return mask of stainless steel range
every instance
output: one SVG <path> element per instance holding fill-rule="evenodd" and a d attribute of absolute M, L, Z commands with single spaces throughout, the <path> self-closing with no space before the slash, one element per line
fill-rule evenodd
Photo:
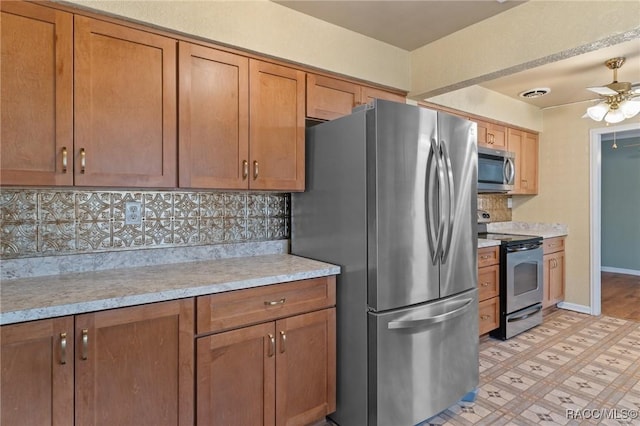
<path fill-rule="evenodd" d="M 479 232 L 479 238 L 500 240 L 500 327 L 492 332 L 492 336 L 505 340 L 542 323 L 543 277 L 543 258 L 542 237 L 508 234 Z"/>

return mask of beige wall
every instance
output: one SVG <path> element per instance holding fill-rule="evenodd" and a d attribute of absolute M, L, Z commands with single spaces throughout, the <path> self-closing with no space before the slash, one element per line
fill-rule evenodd
<path fill-rule="evenodd" d="M 603 1 L 564 1 L 530 0 L 525 3 L 415 50 L 411 54 L 412 79 L 410 97 L 420 99 L 437 95 L 547 63 L 572 55 L 622 42 L 621 36 L 627 32 L 640 29 L 640 2 L 636 0 L 630 1 L 615 0 Z"/>
<path fill-rule="evenodd" d="M 430 102 L 484 117 L 488 117 L 493 119 L 539 132 L 543 130 L 543 115 L 541 110 L 536 107 L 501 94 L 484 88 L 479 86 L 473 86 L 462 89 L 427 99 Z"/>
<path fill-rule="evenodd" d="M 227 1 L 214 0 L 200 1 L 173 0 L 169 1 L 138 1 L 70 0 L 63 3 L 79 6 L 203 38 L 212 41 L 311 66 L 383 85 L 408 91 L 410 87 L 409 52 L 308 16 L 267 0 Z"/>
<path fill-rule="evenodd" d="M 590 129 L 605 127 L 604 123 L 581 118 L 588 104 L 583 103 L 543 111 L 544 132 L 540 134 L 539 161 L 539 194 L 535 196 L 514 196 L 512 215 L 513 221 L 527 221 L 568 224 L 569 235 L 566 241 L 566 302 L 586 306 L 590 306 Z"/>

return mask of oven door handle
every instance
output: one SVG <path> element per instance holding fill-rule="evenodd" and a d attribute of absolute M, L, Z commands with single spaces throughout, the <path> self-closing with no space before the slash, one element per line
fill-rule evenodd
<path fill-rule="evenodd" d="M 429 317 L 403 321 L 393 321 L 388 323 L 388 329 L 406 329 L 423 327 L 428 326 L 452 319 L 465 313 L 465 311 L 470 306 L 474 299 L 465 299 L 462 306 L 449 312 Z"/>
<path fill-rule="evenodd" d="M 507 322 L 516 322 L 524 320 L 542 310 L 542 306 L 543 305 L 539 304 L 528 309 L 520 315 L 516 317 L 509 318 L 508 317 Z"/>

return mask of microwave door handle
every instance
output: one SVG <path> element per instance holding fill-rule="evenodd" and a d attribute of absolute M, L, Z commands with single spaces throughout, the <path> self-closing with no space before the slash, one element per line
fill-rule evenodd
<path fill-rule="evenodd" d="M 504 174 L 505 182 L 508 184 L 513 184 L 515 175 L 515 169 L 514 162 L 512 158 L 506 158 L 505 164 L 504 167 Z"/>
<path fill-rule="evenodd" d="M 441 143 L 442 163 L 445 167 L 445 172 L 447 180 L 447 193 L 448 201 L 446 204 L 448 212 L 448 217 L 447 221 L 448 223 L 446 237 L 446 243 L 442 255 L 442 261 L 444 264 L 447 260 L 452 241 L 453 223 L 453 212 L 455 205 L 454 180 L 451 159 L 444 139 Z"/>
<path fill-rule="evenodd" d="M 473 299 L 465 299 L 463 305 L 451 311 L 441 314 L 425 318 L 415 319 L 414 320 L 394 321 L 389 322 L 387 328 L 390 329 L 408 329 L 428 326 L 452 319 L 461 315 L 471 306 Z"/>

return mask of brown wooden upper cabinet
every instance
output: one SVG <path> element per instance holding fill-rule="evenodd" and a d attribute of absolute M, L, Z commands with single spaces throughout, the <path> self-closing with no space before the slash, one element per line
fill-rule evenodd
<path fill-rule="evenodd" d="M 530 195 L 538 194 L 538 135 L 516 129 L 508 128 L 507 150 L 515 153 L 515 170 L 514 189 L 509 193 L 515 195 L 519 194 Z"/>
<path fill-rule="evenodd" d="M 474 120 L 477 124 L 477 140 L 478 146 L 483 146 L 489 148 L 500 149 L 504 150 L 507 149 L 507 143 L 506 139 L 507 133 L 507 129 L 505 126 L 493 123 L 481 121 L 482 120 Z"/>
<path fill-rule="evenodd" d="M 179 47 L 179 186 L 190 188 L 207 188 L 248 189 L 249 152 L 249 62 L 247 58 L 230 53 L 181 41 Z"/>
<path fill-rule="evenodd" d="M 4 185 L 73 185 L 73 15 L 31 3 L 2 1 L 0 5 L 2 24 L 0 42 L 1 46 L 0 77 L 2 84 L 0 100 L 0 149 L 1 167 L 0 182 Z"/>
<path fill-rule="evenodd" d="M 75 93 L 74 103 L 75 125 L 74 159 L 75 185 L 86 186 L 118 186 L 175 187 L 177 183 L 176 174 L 177 153 L 176 132 L 176 41 L 170 38 L 98 20 L 76 15 L 74 39 L 75 45 Z"/>
<path fill-rule="evenodd" d="M 299 70 L 257 60 L 249 59 L 249 84 L 250 98 L 249 121 L 249 165 L 248 176 L 250 189 L 259 190 L 278 190 L 303 191 L 305 187 L 305 110 L 305 73 Z"/>
<path fill-rule="evenodd" d="M 314 74 L 308 72 L 307 77 L 306 110 L 306 117 L 323 120 L 329 120 L 350 114 L 354 107 L 369 102 L 375 98 L 390 100 L 405 103 L 405 98 L 394 93 L 361 85 L 347 81 Z"/>
<path fill-rule="evenodd" d="M 273 190 L 304 191 L 304 72 L 297 70 L 190 43 L 179 42 L 179 90 L 180 94 L 179 113 L 180 121 L 179 144 L 179 186 L 191 188 Z"/>

